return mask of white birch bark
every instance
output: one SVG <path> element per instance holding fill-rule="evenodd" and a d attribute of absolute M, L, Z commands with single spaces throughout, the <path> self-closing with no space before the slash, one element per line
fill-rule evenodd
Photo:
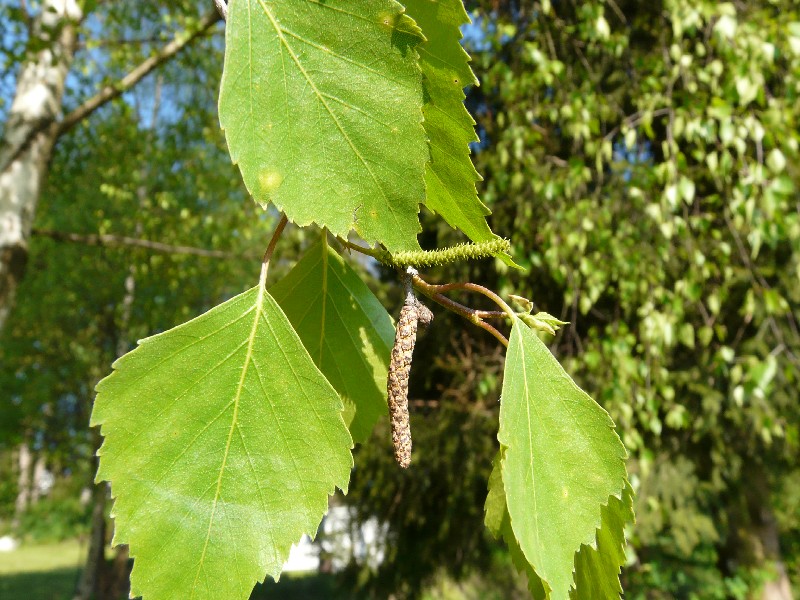
<path fill-rule="evenodd" d="M 31 485 L 31 476 L 32 454 L 30 450 L 29 443 L 26 438 L 20 445 L 18 451 L 18 482 L 17 497 L 15 503 L 15 512 L 12 527 L 15 529 L 19 527 L 23 515 L 30 503 Z"/>
<path fill-rule="evenodd" d="M 15 94 L 0 142 L 0 331 L 2 330 L 12 305 L 17 286 L 23 274 L 28 252 L 28 244 L 37 203 L 57 133 L 56 122 L 60 111 L 65 82 L 74 54 L 76 38 L 76 25 L 82 15 L 76 0 L 43 0 L 40 11 L 34 18 L 31 35 L 48 42 L 45 48 L 31 55 L 20 67 Z"/>

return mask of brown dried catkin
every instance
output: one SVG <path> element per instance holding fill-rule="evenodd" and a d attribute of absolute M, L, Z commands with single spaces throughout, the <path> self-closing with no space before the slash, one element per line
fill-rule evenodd
<path fill-rule="evenodd" d="M 410 429 L 408 406 L 408 391 L 410 370 L 416 337 L 419 314 L 415 299 L 411 297 L 402 307 L 397 325 L 395 341 L 392 351 L 387 383 L 388 393 L 388 402 L 395 459 L 402 468 L 408 468 L 411 459 L 412 441 Z"/>
<path fill-rule="evenodd" d="M 402 277 L 405 299 L 397 324 L 395 342 L 392 351 L 387 384 L 390 419 L 395 459 L 402 468 L 410 466 L 412 446 L 408 406 L 408 395 L 409 379 L 418 325 L 425 327 L 430 324 L 434 316 L 431 311 L 417 300 L 413 292 L 412 279 L 417 272 L 409 266 Z"/>

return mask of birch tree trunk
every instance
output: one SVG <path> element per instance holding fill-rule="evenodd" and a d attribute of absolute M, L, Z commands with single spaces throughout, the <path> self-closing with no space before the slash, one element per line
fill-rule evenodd
<path fill-rule="evenodd" d="M 30 450 L 28 437 L 27 436 L 18 448 L 18 466 L 19 470 L 17 495 L 15 503 L 15 511 L 12 526 L 15 530 L 19 527 L 22 517 L 30 502 L 31 484 L 31 476 L 32 454 Z"/>
<path fill-rule="evenodd" d="M 117 98 L 214 26 L 222 17 L 213 9 L 202 18 L 194 29 L 176 34 L 173 40 L 131 70 L 114 85 L 107 85 L 58 121 L 66 77 L 71 66 L 76 46 L 78 22 L 84 17 L 76 0 L 42 0 L 41 9 L 31 26 L 31 37 L 46 43 L 46 48 L 31 56 L 21 65 L 14 98 L 0 141 L 0 333 L 4 327 L 14 301 L 16 289 L 23 275 L 28 254 L 28 245 L 37 203 L 53 148 L 58 138 L 103 105 Z"/>
<path fill-rule="evenodd" d="M 35 504 L 44 496 L 45 485 L 44 481 L 46 476 L 46 468 L 47 458 L 44 450 L 39 450 L 35 463 L 34 463 L 31 489 L 30 506 Z"/>
<path fill-rule="evenodd" d="M 12 305 L 17 287 L 24 271 L 28 253 L 28 244 L 37 203 L 57 133 L 56 121 L 59 115 L 66 78 L 74 55 L 76 40 L 76 26 L 82 15 L 76 0 L 43 0 L 40 11 L 34 18 L 31 28 L 31 36 L 45 42 L 45 47 L 29 57 L 20 67 L 15 94 L 0 142 L 0 331 L 2 331 Z"/>

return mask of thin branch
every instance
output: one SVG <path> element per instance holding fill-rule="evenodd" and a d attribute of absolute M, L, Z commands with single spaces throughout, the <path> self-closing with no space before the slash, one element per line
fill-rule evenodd
<path fill-rule="evenodd" d="M 643 122 L 646 116 L 646 111 L 638 111 L 625 118 L 621 124 L 614 127 L 604 136 L 604 140 L 609 141 L 620 131 L 623 124 L 629 127 L 636 127 Z M 673 109 L 670 108 L 660 108 L 652 111 L 650 117 L 653 118 L 669 115 Z"/>
<path fill-rule="evenodd" d="M 191 255 L 212 258 L 242 258 L 242 255 L 226 251 L 205 249 L 196 247 L 179 245 L 172 245 L 144 239 L 108 234 L 82 234 L 62 232 L 50 230 L 33 228 L 32 234 L 60 241 L 83 244 L 91 246 L 110 247 L 137 247 L 161 253 L 183 255 Z"/>
<path fill-rule="evenodd" d="M 385 262 L 387 253 L 384 251 L 361 246 L 343 238 L 338 237 L 337 240 L 344 246 L 348 248 L 370 257 L 383 264 L 390 266 L 393 266 Z"/>
<path fill-rule="evenodd" d="M 455 283 L 439 285 L 429 284 L 423 281 L 417 275 L 415 278 L 415 283 L 417 279 L 432 291 L 440 293 L 445 293 L 449 291 L 459 290 L 463 290 L 475 292 L 481 294 L 490 299 L 501 308 L 506 315 L 513 318 L 515 314 L 508 304 L 494 292 L 483 286 L 473 283 Z"/>
<path fill-rule="evenodd" d="M 420 288 L 415 285 L 415 289 L 417 289 L 427 297 L 450 311 L 463 317 L 478 327 L 483 329 L 492 335 L 506 347 L 508 347 L 508 339 L 497 329 L 492 325 L 487 323 L 477 316 L 474 310 L 450 299 L 440 294 L 435 293 L 427 294 L 424 289 Z"/>
<path fill-rule="evenodd" d="M 263 257 L 259 282 L 260 287 L 264 287 L 266 283 L 266 278 L 271 258 L 278 241 L 284 229 L 288 222 L 287 216 L 282 212 L 281 218 L 275 230 Z"/>
<path fill-rule="evenodd" d="M 210 12 L 201 19 L 197 28 L 190 32 L 178 35 L 156 53 L 141 63 L 115 84 L 106 87 L 65 116 L 63 120 L 58 123 L 56 134 L 56 138 L 62 135 L 102 106 L 121 95 L 137 83 L 156 68 L 170 59 L 206 31 L 218 22 L 221 18 L 218 12 L 215 10 Z"/>
<path fill-rule="evenodd" d="M 608 0 L 608 3 L 611 7 L 613 11 L 617 16 L 623 24 L 627 24 L 627 20 L 624 14 L 620 8 L 614 0 Z"/>
<path fill-rule="evenodd" d="M 479 310 L 475 310 L 475 315 L 482 319 L 502 319 L 507 318 L 508 315 L 503 311 L 493 311 Z"/>
<path fill-rule="evenodd" d="M 151 36 L 153 37 L 139 38 L 117 39 L 110 39 L 87 41 L 78 41 L 76 44 L 76 50 L 85 50 L 88 48 L 120 47 L 133 45 L 160 44 L 168 41 L 158 36 Z"/>
<path fill-rule="evenodd" d="M 25 24 L 30 34 L 32 26 L 33 20 L 27 4 L 26 0 L 20 0 L 20 8 L 23 18 Z"/>
<path fill-rule="evenodd" d="M 412 279 L 414 288 L 438 304 L 451 311 L 463 317 L 475 325 L 485 330 L 491 334 L 506 347 L 508 346 L 508 339 L 493 326 L 483 320 L 481 315 L 489 311 L 479 311 L 466 306 L 450 299 L 431 288 L 436 286 L 431 286 L 415 275 Z"/>

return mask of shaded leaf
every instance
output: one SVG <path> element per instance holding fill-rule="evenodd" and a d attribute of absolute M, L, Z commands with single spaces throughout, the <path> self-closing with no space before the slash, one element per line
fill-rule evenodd
<path fill-rule="evenodd" d="M 299 225 L 314 223 L 327 227 L 336 235 L 345 236 L 354 228 L 366 241 L 383 243 L 391 251 L 417 249 L 418 205 L 424 200 L 424 166 L 430 156 L 421 122 L 422 91 L 416 49 L 422 37 L 414 23 L 395 0 L 363 2 L 295 0 L 231 0 L 228 9 L 225 62 L 220 95 L 220 122 L 225 131 L 233 163 L 238 163 L 248 190 L 263 206 L 270 201 Z"/>
<path fill-rule="evenodd" d="M 291 547 L 305 533 L 314 535 L 334 488 L 346 489 L 352 464 L 352 442 L 341 416 L 342 404 L 339 396 L 316 367 L 282 311 L 261 285 L 237 296 L 197 318 L 164 333 L 140 341 L 139 347 L 116 362 L 114 373 L 99 383 L 91 425 L 101 425 L 105 437 L 97 479 L 111 481 L 114 502 L 115 544 L 128 543 L 135 560 L 131 581 L 132 594 L 149 598 L 248 598 L 254 584 L 268 574 L 277 579 Z"/>
<path fill-rule="evenodd" d="M 502 475 L 512 530 L 527 560 L 550 588 L 554 599 L 566 599 L 573 582 L 574 556 L 583 544 L 594 544 L 597 529 L 601 526 L 601 507 L 608 503 L 610 496 L 620 496 L 626 483 L 625 449 L 613 429 L 613 422 L 607 413 L 573 382 L 540 339 L 520 319 L 515 319 L 510 337 L 503 384 L 498 439 L 507 449 L 502 460 Z"/>
<path fill-rule="evenodd" d="M 364 282 L 328 244 L 324 236 L 322 242 L 313 245 L 288 275 L 271 287 L 270 292 L 288 317 L 315 363 L 345 401 L 344 417 L 355 442 L 363 442 L 368 438 L 377 419 L 387 413 L 387 375 L 390 354 L 395 332 L 390 316 Z"/>

